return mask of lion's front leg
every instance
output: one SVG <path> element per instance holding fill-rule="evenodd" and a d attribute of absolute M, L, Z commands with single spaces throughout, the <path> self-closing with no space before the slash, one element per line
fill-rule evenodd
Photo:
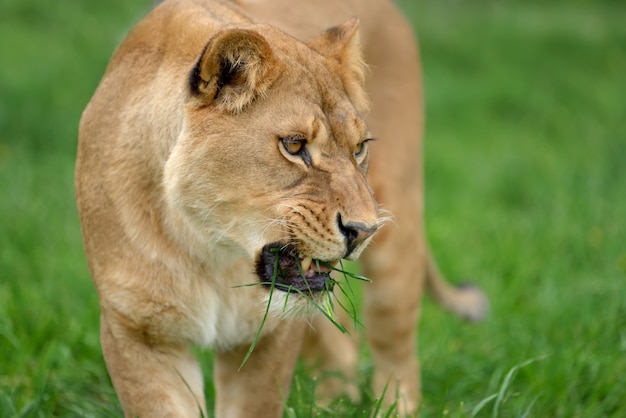
<path fill-rule="evenodd" d="M 229 351 L 221 351 L 216 354 L 215 363 L 216 405 L 216 416 L 220 418 L 241 418 L 245 417 L 268 418 L 277 418 L 282 416 L 283 408 L 289 395 L 291 380 L 304 334 L 305 322 L 298 320 L 286 320 L 274 331 L 259 340 L 252 354 L 240 370 L 242 360 L 249 348 L 248 344 Z"/>
<path fill-rule="evenodd" d="M 120 324 L 112 315 L 108 317 L 104 313 L 101 317 L 101 339 L 103 351 L 109 373 L 124 410 L 125 417 L 173 417 L 180 418 L 206 416 L 202 374 L 199 366 L 185 346 L 157 346 L 144 344 Z"/>

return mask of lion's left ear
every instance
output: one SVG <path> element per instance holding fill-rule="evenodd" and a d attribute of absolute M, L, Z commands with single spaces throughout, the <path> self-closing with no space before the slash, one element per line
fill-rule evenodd
<path fill-rule="evenodd" d="M 366 71 L 366 66 L 363 60 L 360 43 L 359 30 L 359 19 L 354 17 L 339 25 L 329 28 L 320 35 L 313 39 L 307 42 L 310 47 L 327 57 L 336 60 L 340 66 L 341 76 L 348 93 L 359 111 L 365 111 L 368 102 L 365 94 L 364 87 Z"/>
<path fill-rule="evenodd" d="M 264 94 L 281 71 L 277 68 L 279 65 L 269 44 L 263 36 L 253 30 L 243 29 L 227 29 L 216 34 L 208 43 L 190 76 L 190 87 L 193 94 L 198 95 L 207 103 L 216 103 L 218 108 L 231 112 L 239 112 L 257 97 Z"/>

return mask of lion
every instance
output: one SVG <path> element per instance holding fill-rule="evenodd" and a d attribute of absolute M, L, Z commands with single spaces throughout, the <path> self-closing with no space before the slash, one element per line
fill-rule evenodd
<path fill-rule="evenodd" d="M 443 280 L 430 256 L 424 236 L 421 157 L 422 95 L 417 52 L 411 28 L 389 0 L 295 2 L 288 0 L 166 0 L 149 12 L 118 47 L 80 121 L 75 180 L 77 203 L 88 266 L 99 296 L 101 343 L 107 368 L 126 417 L 189 417 L 207 414 L 201 370 L 190 349 L 193 345 L 215 349 L 216 417 L 281 417 L 296 362 L 302 351 L 323 368 L 339 370 L 354 379 L 358 352 L 352 337 L 341 333 L 310 307 L 332 293 L 332 271 L 340 260 L 361 258 L 362 272 L 372 280 L 364 294 L 366 333 L 374 361 L 373 390 L 389 403 L 398 401 L 400 414 L 411 414 L 418 409 L 420 397 L 419 365 L 416 356 L 416 331 L 421 295 L 425 286 L 451 311 L 474 320 L 484 316 L 487 301 L 477 288 L 453 288 Z M 252 343 L 255 349 L 242 365 Z M 383 225 L 390 212 L 393 221 Z M 330 392 L 343 389 L 330 385 Z"/>

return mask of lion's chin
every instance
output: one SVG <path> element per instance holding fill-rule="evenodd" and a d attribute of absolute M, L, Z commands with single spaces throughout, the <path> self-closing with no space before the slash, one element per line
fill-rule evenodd
<path fill-rule="evenodd" d="M 283 243 L 275 242 L 264 246 L 258 257 L 256 265 L 256 272 L 262 284 L 286 292 L 310 294 L 325 291 L 332 291 L 334 283 L 330 276 L 335 262 L 318 260 L 300 255 L 293 249 Z"/>

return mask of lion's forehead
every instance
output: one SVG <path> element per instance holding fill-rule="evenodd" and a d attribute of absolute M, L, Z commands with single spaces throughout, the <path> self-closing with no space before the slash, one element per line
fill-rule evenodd
<path fill-rule="evenodd" d="M 328 141 L 333 145 L 352 147 L 364 139 L 368 132 L 367 124 L 345 94 L 341 94 L 335 91 L 324 91 L 315 86 L 303 86 L 301 82 L 296 89 L 286 88 L 284 92 L 291 92 L 289 101 L 282 100 L 288 93 L 277 92 L 277 108 L 271 108 L 273 124 L 272 128 L 278 130 L 277 134 L 285 135 L 299 133 L 306 137 L 307 141 L 319 145 Z"/>
<path fill-rule="evenodd" d="M 287 92 L 293 98 L 301 98 L 305 104 L 303 109 L 299 109 L 299 113 L 314 113 L 317 119 L 324 120 L 332 130 L 339 130 L 354 127 L 358 130 L 365 131 L 365 123 L 347 93 L 336 64 L 331 59 L 322 56 L 299 44 L 295 49 L 299 52 L 294 54 L 292 49 L 285 59 L 287 64 L 287 70 L 283 76 L 282 89 Z M 294 105 L 288 104 L 292 109 Z"/>

